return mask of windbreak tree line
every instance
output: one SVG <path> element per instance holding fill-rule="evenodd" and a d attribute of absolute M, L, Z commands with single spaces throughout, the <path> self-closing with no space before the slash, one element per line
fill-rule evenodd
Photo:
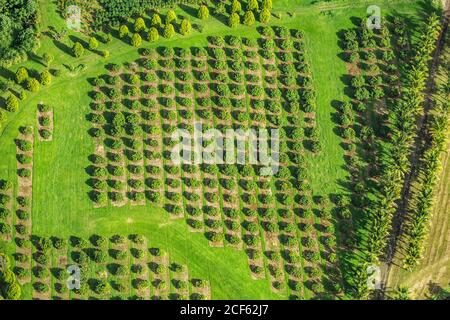
<path fill-rule="evenodd" d="M 36 25 L 38 8 L 36 0 L 12 0 L 10 1 L 2 1 L 0 4 L 0 65 L 7 67 L 19 62 L 26 60 L 28 53 L 36 49 L 38 42 L 37 36 L 38 32 Z"/>
<path fill-rule="evenodd" d="M 146 10 L 171 6 L 181 4 L 199 4 L 201 0 L 98 0 L 103 10 L 98 10 L 95 15 L 95 18 L 93 24 L 94 29 L 99 29 L 104 23 L 113 24 L 117 24 L 125 18 L 128 18 L 137 14 L 143 14 Z"/>

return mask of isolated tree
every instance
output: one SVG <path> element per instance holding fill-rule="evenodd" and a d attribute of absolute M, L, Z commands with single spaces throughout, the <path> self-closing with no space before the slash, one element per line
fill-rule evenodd
<path fill-rule="evenodd" d="M 175 34 L 174 26 L 170 23 L 165 25 L 163 34 L 165 38 L 172 38 Z"/>
<path fill-rule="evenodd" d="M 15 112 L 18 111 L 19 107 L 19 103 L 17 99 L 14 95 L 11 94 L 7 97 L 6 102 L 6 110 L 11 112 Z"/>
<path fill-rule="evenodd" d="M 209 18 L 209 10 L 207 6 L 205 5 L 201 5 L 199 8 L 198 13 L 197 15 L 199 19 L 204 20 Z"/>
<path fill-rule="evenodd" d="M 247 10 L 250 11 L 254 11 L 252 10 L 258 11 L 259 9 L 259 7 L 258 0 L 249 0 L 247 6 Z"/>
<path fill-rule="evenodd" d="M 84 48 L 79 42 L 75 42 L 72 48 L 72 54 L 77 58 L 81 57 L 84 53 Z"/>
<path fill-rule="evenodd" d="M 127 26 L 125 25 L 121 25 L 119 29 L 119 37 L 122 39 L 127 36 L 129 35 L 129 30 Z"/>
<path fill-rule="evenodd" d="M 43 58 L 44 61 L 47 67 L 49 67 L 51 63 L 52 61 L 53 63 L 54 57 L 54 56 L 48 53 L 44 53 L 42 58 Z"/>
<path fill-rule="evenodd" d="M 88 46 L 89 48 L 89 50 L 94 50 L 98 48 L 99 44 L 96 38 L 94 37 L 90 37 Z"/>
<path fill-rule="evenodd" d="M 240 23 L 240 16 L 236 13 L 232 13 L 229 18 L 228 21 L 228 25 L 232 28 L 233 28 L 237 27 Z"/>
<path fill-rule="evenodd" d="M 192 28 L 191 25 L 190 21 L 186 19 L 183 19 L 180 26 L 180 34 L 185 35 L 189 34 L 190 33 Z"/>
<path fill-rule="evenodd" d="M 110 53 L 108 50 L 103 50 L 101 53 L 102 56 L 106 58 L 109 57 Z"/>
<path fill-rule="evenodd" d="M 52 77 L 49 71 L 48 70 L 44 70 L 40 75 L 40 83 L 45 86 L 50 84 L 51 83 Z"/>
<path fill-rule="evenodd" d="M 152 16 L 151 21 L 151 26 L 156 27 L 161 27 L 162 25 L 162 21 L 160 15 L 156 13 L 155 12 Z"/>
<path fill-rule="evenodd" d="M 15 75 L 16 81 L 18 84 L 22 84 L 27 78 L 28 80 L 29 75 L 27 69 L 24 67 L 19 67 Z"/>
<path fill-rule="evenodd" d="M 134 33 L 136 34 L 133 34 L 131 41 L 132 46 L 136 47 L 140 47 L 142 43 L 142 39 L 140 35 L 138 33 Z"/>
<path fill-rule="evenodd" d="M 165 21 L 166 25 L 170 23 L 172 23 L 172 22 L 177 20 L 177 16 L 174 10 L 173 11 L 172 9 L 168 11 L 166 16 Z"/>
<path fill-rule="evenodd" d="M 255 19 L 254 15 L 252 11 L 247 11 L 244 16 L 244 24 L 248 26 L 250 26 L 254 24 L 255 23 Z"/>
<path fill-rule="evenodd" d="M 138 17 L 135 22 L 134 26 L 134 30 L 136 33 L 147 29 L 146 25 L 144 19 L 142 17 Z"/>
<path fill-rule="evenodd" d="M 150 42 L 154 42 L 158 40 L 159 38 L 159 34 L 158 30 L 154 27 L 151 27 L 149 30 L 148 35 L 148 39 Z"/>
<path fill-rule="evenodd" d="M 27 90 L 31 91 L 32 92 L 37 92 L 39 90 L 40 86 L 39 82 L 38 80 L 33 78 L 28 78 L 26 82 L 26 86 Z"/>

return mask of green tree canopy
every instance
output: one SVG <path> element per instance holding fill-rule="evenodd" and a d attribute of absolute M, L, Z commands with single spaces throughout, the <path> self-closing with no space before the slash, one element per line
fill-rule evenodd
<path fill-rule="evenodd" d="M 172 22 L 177 20 L 177 16 L 174 10 L 172 10 L 172 9 L 168 11 L 165 19 L 165 23 L 167 24 L 172 23 Z"/>
<path fill-rule="evenodd" d="M 192 28 L 191 25 L 190 21 L 186 19 L 183 19 L 180 26 L 180 34 L 185 35 L 189 34 L 190 33 Z"/>
<path fill-rule="evenodd" d="M 229 18 L 228 21 L 228 25 L 233 28 L 237 27 L 240 23 L 240 16 L 236 13 L 232 13 Z"/>
<path fill-rule="evenodd" d="M 84 53 L 84 48 L 79 42 L 75 42 L 72 48 L 72 52 L 74 56 L 78 58 L 82 56 Z"/>
<path fill-rule="evenodd" d="M 164 28 L 164 33 L 163 33 L 165 38 L 172 38 L 175 34 L 174 26 L 170 23 L 168 24 L 166 24 Z"/>
<path fill-rule="evenodd" d="M 131 41 L 132 46 L 136 47 L 140 47 L 142 43 L 142 39 L 140 35 L 138 33 L 134 33 L 136 34 L 133 34 Z"/>
<path fill-rule="evenodd" d="M 125 25 L 121 25 L 119 29 L 119 37 L 122 39 L 127 36 L 129 35 L 129 30 L 127 26 Z"/>
<path fill-rule="evenodd" d="M 151 27 L 149 30 L 148 35 L 148 39 L 150 42 L 154 42 L 158 40 L 159 38 L 159 34 L 158 30 L 154 27 Z"/>
<path fill-rule="evenodd" d="M 201 5 L 199 8 L 198 13 L 197 15 L 199 19 L 204 20 L 209 18 L 209 10 L 207 6 L 205 5 Z"/>
<path fill-rule="evenodd" d="M 18 84 L 22 84 L 27 78 L 28 80 L 29 75 L 27 69 L 24 67 L 19 67 L 15 75 L 16 81 Z"/>
<path fill-rule="evenodd" d="M 89 50 L 94 50 L 98 48 L 99 44 L 96 38 L 94 37 L 90 37 L 88 46 L 89 48 Z"/>
<path fill-rule="evenodd" d="M 49 71 L 47 70 L 45 70 L 41 72 L 40 76 L 40 80 L 41 84 L 45 86 L 50 84 L 51 83 L 52 77 Z"/>
<path fill-rule="evenodd" d="M 254 24 L 255 23 L 255 19 L 254 15 L 252 11 L 247 11 L 244 16 L 244 24 L 248 26 L 250 26 Z"/>
<path fill-rule="evenodd" d="M 136 33 L 147 29 L 146 25 L 144 19 L 142 17 L 138 17 L 135 22 L 134 25 L 134 30 Z"/>
<path fill-rule="evenodd" d="M 162 21 L 160 15 L 156 13 L 155 12 L 152 16 L 151 21 L 151 26 L 156 27 L 161 27 L 162 25 Z"/>

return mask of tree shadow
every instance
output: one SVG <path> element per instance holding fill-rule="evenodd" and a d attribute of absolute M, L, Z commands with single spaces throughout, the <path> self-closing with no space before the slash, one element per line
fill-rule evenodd
<path fill-rule="evenodd" d="M 42 58 L 37 55 L 34 53 L 30 52 L 29 54 L 28 52 L 28 59 L 37 63 L 38 64 L 39 64 L 45 67 L 46 69 L 47 67 L 47 65 L 46 64 L 42 62 Z"/>
<path fill-rule="evenodd" d="M 197 13 L 198 13 L 195 7 L 190 6 L 185 4 L 180 4 L 179 6 L 184 12 L 192 17 L 197 18 Z"/>
<path fill-rule="evenodd" d="M 72 49 L 68 46 L 62 42 L 61 41 L 53 40 L 53 44 L 59 49 L 63 52 L 71 56 L 72 56 Z"/>
<path fill-rule="evenodd" d="M 88 42 L 87 42 L 84 40 L 76 36 L 72 35 L 71 36 L 70 34 L 69 39 L 74 43 L 78 42 L 79 43 L 86 49 L 88 48 Z"/>

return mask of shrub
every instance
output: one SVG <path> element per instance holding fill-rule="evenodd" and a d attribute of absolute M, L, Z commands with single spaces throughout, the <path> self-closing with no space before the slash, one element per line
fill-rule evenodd
<path fill-rule="evenodd" d="M 137 33 L 141 31 L 146 29 L 146 25 L 144 19 L 142 17 L 138 17 L 135 21 L 134 26 L 134 31 Z"/>
<path fill-rule="evenodd" d="M 29 207 L 30 205 L 30 200 L 28 198 L 21 196 L 20 195 L 17 199 L 17 203 L 18 202 L 20 206 L 25 207 Z"/>
<path fill-rule="evenodd" d="M 50 131 L 46 129 L 43 129 L 39 131 L 42 138 L 45 139 L 50 139 L 52 135 L 51 131 Z"/>
<path fill-rule="evenodd" d="M 72 52 L 73 56 L 77 58 L 81 57 L 84 53 L 84 49 L 83 45 L 78 42 L 75 42 L 72 48 Z"/>
<path fill-rule="evenodd" d="M 89 50 L 94 50 L 98 48 L 99 44 L 96 38 L 94 37 L 90 37 L 88 45 Z"/>
<path fill-rule="evenodd" d="M 142 43 L 142 39 L 140 35 L 138 33 L 134 33 L 136 34 L 133 34 L 131 41 L 132 46 L 135 47 L 140 47 Z"/>
<path fill-rule="evenodd" d="M 231 10 L 232 13 L 240 13 L 242 11 L 242 7 L 241 2 L 237 0 L 233 0 Z"/>
<path fill-rule="evenodd" d="M 119 37 L 122 39 L 129 35 L 129 30 L 127 26 L 125 25 L 121 25 L 119 29 Z"/>
<path fill-rule="evenodd" d="M 240 23 L 240 16 L 236 13 L 232 13 L 229 18 L 228 21 L 228 25 L 232 28 L 233 28 L 237 27 Z"/>
<path fill-rule="evenodd" d="M 37 92 L 39 90 L 40 86 L 40 84 L 38 80 L 33 78 L 28 78 L 25 83 L 26 89 L 30 91 L 31 92 Z"/>
<path fill-rule="evenodd" d="M 177 16 L 174 10 L 170 9 L 172 10 L 168 10 L 167 14 L 165 18 L 165 23 L 168 24 L 172 22 L 172 21 L 176 21 L 177 20 Z"/>
<path fill-rule="evenodd" d="M 7 97 L 6 102 L 6 107 L 5 105 L 6 110 L 10 112 L 14 112 L 18 111 L 19 107 L 19 103 L 17 99 L 14 95 L 11 94 Z"/>
<path fill-rule="evenodd" d="M 49 291 L 49 289 L 48 285 L 40 282 L 38 282 L 33 284 L 33 288 L 38 292 L 41 293 L 45 293 Z"/>
<path fill-rule="evenodd" d="M 201 5 L 199 8 L 197 15 L 198 18 L 202 20 L 208 19 L 209 17 L 209 10 L 207 6 L 205 5 Z"/>
<path fill-rule="evenodd" d="M 255 23 L 255 19 L 254 15 L 252 11 L 247 11 L 244 16 L 244 24 L 248 26 L 250 26 L 254 24 Z"/>
<path fill-rule="evenodd" d="M 151 27 L 149 30 L 148 35 L 148 41 L 153 42 L 157 41 L 159 39 L 159 35 L 158 31 L 155 27 Z"/>
<path fill-rule="evenodd" d="M 40 83 L 45 86 L 50 84 L 52 79 L 52 77 L 49 71 L 48 70 L 44 70 L 40 75 Z"/>
<path fill-rule="evenodd" d="M 10 226 L 4 223 L 0 222 L 0 234 L 9 234 L 11 233 L 11 229 Z"/>
<path fill-rule="evenodd" d="M 175 30 L 172 24 L 170 23 L 169 23 L 165 25 L 163 33 L 164 37 L 170 39 L 168 38 L 172 38 L 175 34 Z"/>
<path fill-rule="evenodd" d="M 268 23 L 270 20 L 271 14 L 269 10 L 267 9 L 262 9 L 259 15 L 259 19 L 261 23 Z"/>
<path fill-rule="evenodd" d="M 180 34 L 185 35 L 189 34 L 191 31 L 192 27 L 190 21 L 186 19 L 183 19 L 180 26 Z"/>
<path fill-rule="evenodd" d="M 19 67 L 15 75 L 15 79 L 18 84 L 22 84 L 24 81 L 28 79 L 29 75 L 27 69 L 24 67 Z"/>

